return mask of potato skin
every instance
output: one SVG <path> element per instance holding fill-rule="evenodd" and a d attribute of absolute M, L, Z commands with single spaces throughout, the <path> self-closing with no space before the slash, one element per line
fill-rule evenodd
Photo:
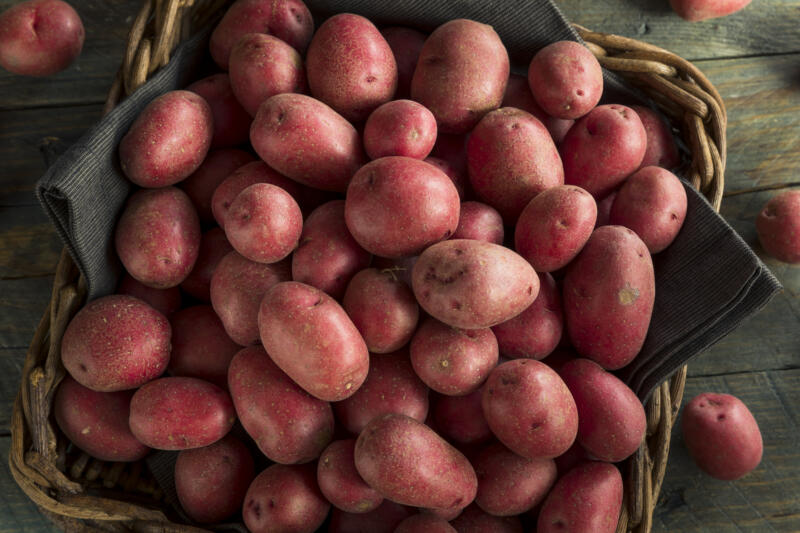
<path fill-rule="evenodd" d="M 347 513 L 336 508 L 332 510 L 328 533 L 393 533 L 396 526 L 407 517 L 413 515 L 415 511 L 410 508 L 385 499 L 382 504 L 374 510 L 366 513 Z"/>
<path fill-rule="evenodd" d="M 574 41 L 559 41 L 548 45 L 538 51 L 531 61 L 528 71 L 528 80 L 531 91 L 536 101 L 547 114 L 560 119 L 576 119 L 585 115 L 597 105 L 603 93 L 603 79 L 601 66 L 595 57 L 586 46 Z"/>
<path fill-rule="evenodd" d="M 579 186 L 589 192 L 597 200 L 601 199 L 612 191 L 640 166 L 646 149 L 646 132 L 636 112 L 626 106 L 611 104 L 598 106 L 576 122 L 567 134 L 561 145 L 561 151 L 564 168 L 565 183 Z"/>
<path fill-rule="evenodd" d="M 669 126 L 658 114 L 651 109 L 640 105 L 632 105 L 631 107 L 638 115 L 645 129 L 647 147 L 640 168 L 648 166 L 657 166 L 671 171 L 680 164 L 681 160 L 678 149 Z"/>
<path fill-rule="evenodd" d="M 319 491 L 316 480 L 316 470 L 314 464 L 294 465 L 285 465 L 275 464 L 262 471 L 253 481 L 247 492 L 242 512 L 245 525 L 250 533 L 270 533 L 275 532 L 312 533 L 322 525 L 331 507 Z"/>
<path fill-rule="evenodd" d="M 618 226 L 603 226 L 595 230 L 579 256 L 568 266 L 563 284 L 563 301 L 566 325 L 570 340 L 579 354 L 598 363 L 607 370 L 619 369 L 628 364 L 639 352 L 644 342 L 651 318 L 655 295 L 655 286 L 653 264 L 646 246 L 632 230 Z"/>
<path fill-rule="evenodd" d="M 558 480 L 550 492 L 541 508 L 536 529 L 537 533 L 551 533 L 567 531 L 590 531 L 594 533 L 613 533 L 617 527 L 622 503 L 623 487 L 621 475 L 615 466 L 607 463 L 591 461 L 579 464 Z"/>
<path fill-rule="evenodd" d="M 401 504 L 438 509 L 449 509 L 469 504 L 474 499 L 477 488 L 477 479 L 474 471 L 466 457 L 423 424 L 407 416 L 396 414 L 386 414 L 373 419 L 357 438 L 355 450 L 355 461 L 357 470 L 366 482 L 387 498 Z"/>
<path fill-rule="evenodd" d="M 522 75 L 511 73 L 508 80 L 505 94 L 500 107 L 513 107 L 528 112 L 544 124 L 557 147 L 562 141 L 567 132 L 575 121 L 571 119 L 561 119 L 548 115 L 539 105 L 534 98 L 531 92 L 527 77 Z"/>
<path fill-rule="evenodd" d="M 417 30 L 407 27 L 394 26 L 381 29 L 381 33 L 391 49 L 397 65 L 398 73 L 398 81 L 395 99 L 410 98 L 411 81 L 416 67 L 420 52 L 426 39 L 426 35 Z"/>
<path fill-rule="evenodd" d="M 303 184 L 328 191 L 344 192 L 352 176 L 365 160 L 360 138 L 354 127 L 343 117 L 323 102 L 304 95 L 288 93 L 275 95 L 261 104 L 251 127 L 250 138 L 254 149 L 269 166 L 284 175 Z"/>
<path fill-rule="evenodd" d="M 438 243 L 425 250 L 414 265 L 412 276 L 412 286 L 420 306 L 432 316 L 451 326 L 466 329 L 476 329 L 489 327 L 513 318 L 534 302 L 539 290 L 539 280 L 535 272 L 524 259 L 509 249 L 487 242 L 459 239 Z"/>
<path fill-rule="evenodd" d="M 82 385 L 98 392 L 110 392 L 137 388 L 162 374 L 169 362 L 171 329 L 170 324 L 164 316 L 139 299 L 124 295 L 112 295 L 99 298 L 88 303 L 72 318 L 63 335 L 61 345 L 61 359 L 67 371 Z"/>
<path fill-rule="evenodd" d="M 398 258 L 416 255 L 433 243 L 449 238 L 457 228 L 460 207 L 458 193 L 451 180 L 440 170 L 434 166 L 413 158 L 398 156 L 391 156 L 375 160 L 363 166 L 353 177 L 347 190 L 345 209 L 345 220 L 352 235 L 362 247 L 373 254 L 388 258 Z"/>
<path fill-rule="evenodd" d="M 306 56 L 308 83 L 312 95 L 327 104 L 351 122 L 363 121 L 377 107 L 393 98 L 397 87 L 397 65 L 391 48 L 374 24 L 364 17 L 350 13 L 341 13 L 328 18 L 314 34 Z"/>
<path fill-rule="evenodd" d="M 260 32 L 275 36 L 304 54 L 314 30 L 313 16 L 301 0 L 238 0 L 229 7 L 211 35 L 209 46 L 212 57 L 218 66 L 224 70 L 228 70 L 229 57 L 234 46 L 247 33 Z"/>
<path fill-rule="evenodd" d="M 167 289 L 156 289 L 145 285 L 138 281 L 129 274 L 126 273 L 120 282 L 117 289 L 118 294 L 133 296 L 145 302 L 166 317 L 181 308 L 181 294 L 178 287 L 174 287 Z"/>
<path fill-rule="evenodd" d="M 684 440 L 690 454 L 699 468 L 712 477 L 723 480 L 736 480 L 746 475 L 759 465 L 763 452 L 763 441 L 757 422 L 745 404 L 733 395 L 706 392 L 694 397 L 683 409 L 681 427 Z"/>
<path fill-rule="evenodd" d="M 120 142 L 119 149 L 120 165 L 127 178 L 140 187 L 155 188 L 172 185 L 186 178 L 200 166 L 209 150 L 213 133 L 213 116 L 209 104 L 196 93 L 184 90 L 169 91 L 151 101 L 138 116 Z"/>
<path fill-rule="evenodd" d="M 337 508 L 350 513 L 366 513 L 379 507 L 384 500 L 379 493 L 367 485 L 356 470 L 354 459 L 355 439 L 346 439 L 331 442 L 320 457 L 317 466 L 317 481 L 323 495 Z"/>
<path fill-rule="evenodd" d="M 230 398 L 224 390 L 208 382 L 193 377 L 167 377 L 150 381 L 136 391 L 131 400 L 129 424 L 132 432 L 139 441 L 153 448 L 163 450 L 182 450 L 207 446 L 219 440 L 228 433 L 236 419 L 236 414 Z"/>
<path fill-rule="evenodd" d="M 219 441 L 207 447 L 181 451 L 176 459 L 174 475 L 176 492 L 182 508 L 195 522 L 204 523 L 220 522 L 240 510 L 247 490 L 254 477 L 254 461 L 246 446 L 232 435 L 228 435 Z"/>
<path fill-rule="evenodd" d="M 170 318 L 172 333 L 172 349 L 168 369 L 169 373 L 174 376 L 185 376 L 194 377 L 208 381 L 224 389 L 227 388 L 227 375 L 229 364 L 240 348 L 227 334 L 222 323 L 210 305 L 198 305 L 185 308 L 173 314 Z"/>
<path fill-rule="evenodd" d="M 574 398 L 578 411 L 578 429 L 577 442 L 596 459 L 611 462 L 620 462 L 634 453 L 642 443 L 647 427 L 645 412 L 641 402 L 630 388 L 618 378 L 589 359 L 576 359 L 565 364 L 559 372 Z"/>
<path fill-rule="evenodd" d="M 210 302 L 210 283 L 217 266 L 224 257 L 233 250 L 222 229 L 218 227 L 214 227 L 202 234 L 197 260 L 189 275 L 180 285 L 181 290 L 199 301 Z"/>
<path fill-rule="evenodd" d="M 260 345 L 241 349 L 233 358 L 228 372 L 228 384 L 235 409 L 244 428 L 261 450 L 270 460 L 284 464 L 306 463 L 317 458 L 332 439 L 334 430 L 333 411 L 328 403 L 312 397 L 291 380 L 284 372 L 280 370 Z"/>
<path fill-rule="evenodd" d="M 392 413 L 402 414 L 423 423 L 428 415 L 429 406 L 428 389 L 414 372 L 409 360 L 407 350 L 391 354 L 371 355 L 369 374 L 360 389 L 350 397 L 334 404 L 334 409 L 338 422 L 350 433 L 357 435 L 375 418 L 383 414 Z"/>
<path fill-rule="evenodd" d="M 508 54 L 500 38 L 491 26 L 467 19 L 456 19 L 443 24 L 433 31 L 423 45 L 411 83 L 411 98 L 427 107 L 436 117 L 439 130 L 446 133 L 467 133 L 488 112 L 499 107 L 502 100 L 510 70 Z"/>
<path fill-rule="evenodd" d="M 540 287 L 536 300 L 521 313 L 510 320 L 492 327 L 492 331 L 496 337 L 500 353 L 511 358 L 528 358 L 540 360 L 546 357 L 555 350 L 561 340 L 564 323 L 560 292 L 553 277 L 548 273 L 539 273 Z"/>
<path fill-rule="evenodd" d="M 564 169 L 557 149 L 544 125 L 531 114 L 515 108 L 500 108 L 485 115 L 470 134 L 467 146 L 467 156 L 470 184 L 479 198 L 499 211 L 507 225 L 513 225 L 528 202 L 544 190 L 564 184 Z"/>
<path fill-rule="evenodd" d="M 673 10 L 682 18 L 690 22 L 694 22 L 726 16 L 742 9 L 748 5 L 751 0 L 729 0 L 725 1 L 717 0 L 670 0 L 670 4 Z"/>
<path fill-rule="evenodd" d="M 394 531 L 394 533 L 457 533 L 455 529 L 445 520 L 430 514 L 422 514 L 412 515 L 401 522 Z"/>
<path fill-rule="evenodd" d="M 582 188 L 572 185 L 561 185 L 544 191 L 528 203 L 517 221 L 514 238 L 516 251 L 530 263 L 537 272 L 553 272 L 565 266 L 575 258 L 591 235 L 595 225 L 597 214 L 597 205 L 591 195 Z"/>
<path fill-rule="evenodd" d="M 415 332 L 409 348 L 411 362 L 417 375 L 432 389 L 442 394 L 459 396 L 472 393 L 480 387 L 497 363 L 499 354 L 497 341 L 492 331 L 488 328 L 467 330 L 454 328 L 429 316 Z"/>
<path fill-rule="evenodd" d="M 218 73 L 197 81 L 188 86 L 185 90 L 194 92 L 204 98 L 211 108 L 214 127 L 211 144 L 211 149 L 237 146 L 248 142 L 250 125 L 252 118 L 243 108 L 233 93 L 228 74 Z"/>
<path fill-rule="evenodd" d="M 770 255 L 781 261 L 792 264 L 800 264 L 800 191 L 792 190 L 781 193 L 769 200 L 759 214 L 756 220 L 756 228 L 759 241 L 766 252 Z"/>
<path fill-rule="evenodd" d="M 140 460 L 149 453 L 150 449 L 135 438 L 128 425 L 131 398 L 134 391 L 122 391 L 105 393 L 93 391 L 74 380 L 71 376 L 67 375 L 60 384 L 53 401 L 53 411 L 57 424 L 72 443 L 88 454 L 102 461 L 124 462 Z"/>
<path fill-rule="evenodd" d="M 687 199 L 684 187 L 679 179 L 669 171 L 659 167 L 651 166 L 639 169 L 623 183 L 613 203 L 609 218 L 609 224 L 624 226 L 633 230 L 646 245 L 651 254 L 655 254 L 667 248 L 677 236 L 685 219 L 687 208 Z"/>
<path fill-rule="evenodd" d="M 477 389 L 472 393 L 462 396 L 436 395 L 433 401 L 432 418 L 438 433 L 457 445 L 461 444 L 468 445 L 479 444 L 492 438 L 492 433 L 483 414 L 481 401 L 482 395 L 481 390 Z"/>
<path fill-rule="evenodd" d="M 311 286 L 296 282 L 282 282 L 271 287 L 265 294 L 260 307 L 258 322 L 262 344 L 274 362 L 310 395 L 325 401 L 339 401 L 353 395 L 366 379 L 369 366 L 368 350 L 356 327 L 339 304 L 325 293 Z"/>
<path fill-rule="evenodd" d="M 342 301 L 342 306 L 362 336 L 370 352 L 383 354 L 398 350 L 407 344 L 416 330 L 419 317 L 419 307 L 410 288 L 391 271 L 369 268 L 359 272 L 353 277 L 348 285 Z"/>
<path fill-rule="evenodd" d="M 567 387 L 559 376 L 548 366 L 538 361 L 529 359 L 516 359 L 498 365 L 492 372 L 483 388 L 482 404 L 485 417 L 494 435 L 513 452 L 529 459 L 549 459 L 559 456 L 571 446 L 575 439 L 578 427 L 578 415 L 575 403 Z"/>
<path fill-rule="evenodd" d="M 288 261 L 271 264 L 264 264 L 250 261 L 233 250 L 220 261 L 211 278 L 210 293 L 212 307 L 220 318 L 228 335 L 239 345 L 246 346 L 259 343 L 258 316 L 261 300 L 269 288 L 276 284 L 290 279 L 290 266 Z"/>
<path fill-rule="evenodd" d="M 218 185 L 237 169 L 255 160 L 251 154 L 242 150 L 229 148 L 210 151 L 203 162 L 194 173 L 180 183 L 180 188 L 188 195 L 194 206 L 202 223 L 206 224 L 214 222 L 211 204 L 213 195 Z"/>
<path fill-rule="evenodd" d="M 164 289 L 177 286 L 187 278 L 193 268 L 199 253 L 201 234 L 199 219 L 189 197 L 182 191 L 173 186 L 157 189 L 142 189 L 135 192 L 129 197 L 116 226 L 114 239 L 116 252 L 128 273 L 142 283 L 154 288 Z"/>
<path fill-rule="evenodd" d="M 523 533 L 523 528 L 519 518 L 514 516 L 502 517 L 493 516 L 485 512 L 474 503 L 469 506 L 456 518 L 450 523 L 456 528 L 459 533 Z"/>
<path fill-rule="evenodd" d="M 497 210 L 486 204 L 474 201 L 469 201 L 461 203 L 459 223 L 456 230 L 451 239 L 466 239 L 479 240 L 496 244 L 502 245 L 504 240 L 504 229 L 502 217 Z"/>

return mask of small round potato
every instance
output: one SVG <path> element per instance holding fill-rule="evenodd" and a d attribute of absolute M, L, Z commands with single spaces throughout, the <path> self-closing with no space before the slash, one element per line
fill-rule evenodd
<path fill-rule="evenodd" d="M 210 302 L 210 285 L 215 269 L 224 257 L 233 250 L 222 229 L 218 227 L 213 227 L 202 235 L 198 256 L 193 269 L 189 275 L 180 285 L 181 290 L 199 301 Z"/>
<path fill-rule="evenodd" d="M 210 107 L 212 112 L 214 127 L 211 145 L 212 149 L 242 145 L 248 142 L 250 126 L 252 119 L 251 115 L 244 109 L 236 98 L 231 87 L 229 75 L 223 73 L 217 73 L 193 83 L 186 88 L 187 91 L 195 92 L 206 100 Z"/>
<path fill-rule="evenodd" d="M 398 83 L 395 98 L 409 98 L 412 78 L 417 65 L 420 52 L 426 39 L 426 35 L 417 30 L 406 27 L 393 26 L 381 29 L 381 33 L 391 49 L 396 61 L 398 72 Z"/>
<path fill-rule="evenodd" d="M 227 388 L 227 373 L 231 361 L 240 348 L 225 332 L 223 324 L 210 305 L 198 305 L 185 308 L 173 314 L 170 318 L 172 330 L 172 348 L 168 370 L 171 375 L 195 377 L 211 382 L 222 388 Z"/>
<path fill-rule="evenodd" d="M 759 214 L 756 220 L 756 228 L 759 241 L 766 252 L 770 255 L 781 261 L 792 264 L 800 264 L 800 190 L 792 190 L 783 192 L 769 200 Z"/>
<path fill-rule="evenodd" d="M 393 155 L 410 157 L 418 159 L 425 159 L 433 148 L 437 134 L 436 119 L 430 111 L 419 103 L 409 100 L 395 100 L 381 105 L 370 114 L 366 122 L 363 135 L 364 141 L 364 147 L 371 160 Z"/>
<path fill-rule="evenodd" d="M 214 219 L 211 204 L 214 192 L 221 182 L 237 169 L 248 163 L 254 162 L 255 158 L 249 153 L 243 150 L 230 148 L 210 151 L 201 165 L 194 173 L 180 183 L 179 187 L 188 195 L 198 214 L 200 221 L 204 224 L 213 223 Z"/>
<path fill-rule="evenodd" d="M 477 389 L 473 392 L 464 396 L 436 395 L 433 401 L 432 418 L 436 429 L 441 435 L 457 445 L 471 445 L 480 444 L 490 439 L 493 435 L 483 414 L 481 400 L 481 390 Z"/>
<path fill-rule="evenodd" d="M 490 206 L 476 201 L 468 201 L 461 204 L 459 224 L 451 239 L 467 239 L 478 240 L 492 243 L 502 245 L 504 240 L 504 229 L 502 217 L 497 210 Z"/>
<path fill-rule="evenodd" d="M 364 513 L 372 511 L 379 507 L 385 499 L 365 482 L 358 473 L 355 467 L 354 453 L 355 447 L 355 439 L 336 440 L 329 444 L 320 457 L 317 466 L 317 480 L 322 494 L 337 508 L 350 513 Z"/>
<path fill-rule="evenodd" d="M 664 120 L 653 109 L 638 105 L 630 106 L 638 115 L 645 129 L 647 140 L 647 147 L 640 168 L 648 166 L 657 166 L 671 171 L 680 164 L 681 158 L 670 128 Z"/>

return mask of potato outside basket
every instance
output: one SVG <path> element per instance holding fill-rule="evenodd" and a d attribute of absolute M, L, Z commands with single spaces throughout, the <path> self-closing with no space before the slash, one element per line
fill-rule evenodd
<path fill-rule="evenodd" d="M 50 414 L 55 391 L 65 372 L 60 361 L 60 342 L 67 324 L 86 299 L 86 284 L 65 248 L 58 265 L 50 303 L 39 324 L 23 365 L 21 382 L 12 415 L 12 442 L 9 460 L 11 473 L 21 488 L 53 522 L 66 531 L 200 532 L 205 530 L 169 521 L 174 515 L 145 462 L 111 464 L 68 449 L 69 443 L 52 421 Z M 704 75 L 691 63 L 663 49 L 633 39 L 595 32 L 576 25 L 576 29 L 603 66 L 615 72 L 648 95 L 678 130 L 692 157 L 682 173 L 719 211 L 723 190 L 726 147 L 725 139 L 726 113 L 721 97 Z M 126 53 L 106 103 L 106 113 L 169 61 L 171 51 L 195 30 L 212 20 L 231 0 L 146 0 L 131 28 Z M 623 507 L 616 532 L 648 533 L 652 527 L 652 516 L 667 464 L 671 433 L 681 402 L 686 376 L 686 366 L 655 390 L 646 405 L 647 435 L 641 446 L 622 469 L 625 484 Z"/>

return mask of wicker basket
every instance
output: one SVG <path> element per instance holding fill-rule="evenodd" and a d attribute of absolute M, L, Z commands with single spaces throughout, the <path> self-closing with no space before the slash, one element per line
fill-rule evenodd
<path fill-rule="evenodd" d="M 200 532 L 204 530 L 172 522 L 174 516 L 145 463 L 107 463 L 68 449 L 68 441 L 51 422 L 50 413 L 54 392 L 65 372 L 60 362 L 60 340 L 69 321 L 85 301 L 85 283 L 65 250 L 58 265 L 50 303 L 37 329 L 22 369 L 22 380 L 14 406 L 11 425 L 12 442 L 9 460 L 11 473 L 24 492 L 37 504 L 41 511 L 63 529 L 73 531 Z M 726 113 L 721 97 L 704 75 L 689 62 L 665 50 L 632 39 L 593 32 L 576 25 L 578 31 L 603 66 L 618 73 L 649 95 L 679 130 L 692 158 L 683 173 L 718 211 L 723 191 Z M 111 90 L 106 107 L 107 112 L 168 61 L 172 49 L 195 29 L 209 22 L 228 0 L 146 0 L 132 27 L 124 61 Z M 648 435 L 637 453 L 627 461 L 623 507 L 617 531 L 643 533 L 651 531 L 653 511 L 666 468 L 672 427 L 680 407 L 686 376 L 685 366 L 655 391 L 646 406 Z"/>

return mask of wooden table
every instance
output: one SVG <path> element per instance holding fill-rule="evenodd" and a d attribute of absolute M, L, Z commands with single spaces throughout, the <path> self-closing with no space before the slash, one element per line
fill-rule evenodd
<path fill-rule="evenodd" d="M 729 392 L 741 398 L 751 409 L 762 429 L 765 448 L 763 461 L 754 473 L 735 483 L 717 481 L 703 475 L 692 464 L 678 431 L 674 433 L 668 470 L 654 518 L 655 532 L 800 531 L 800 270 L 765 257 L 756 240 L 753 220 L 765 201 L 778 189 L 800 184 L 800 0 L 759 0 L 741 13 L 722 19 L 690 25 L 671 13 L 667 0 L 560 0 L 560 4 L 568 18 L 591 29 L 633 37 L 661 46 L 695 62 L 719 89 L 728 106 L 728 164 L 722 214 L 758 252 L 782 282 L 786 290 L 737 331 L 706 352 L 690 366 L 685 397 L 689 398 L 703 391 Z M 72 0 L 86 25 L 87 37 L 82 57 L 69 70 L 47 79 L 28 79 L 0 72 L 0 456 L 7 457 L 9 446 L 9 419 L 25 351 L 49 298 L 54 269 L 62 246 L 33 195 L 34 184 L 45 169 L 43 152 L 68 146 L 100 117 L 102 104 L 122 55 L 127 32 L 140 0 Z M 0 471 L 0 531 L 49 531 L 53 529 L 12 481 L 4 458 Z M 16 1 L 0 0 L 0 11 Z"/>

